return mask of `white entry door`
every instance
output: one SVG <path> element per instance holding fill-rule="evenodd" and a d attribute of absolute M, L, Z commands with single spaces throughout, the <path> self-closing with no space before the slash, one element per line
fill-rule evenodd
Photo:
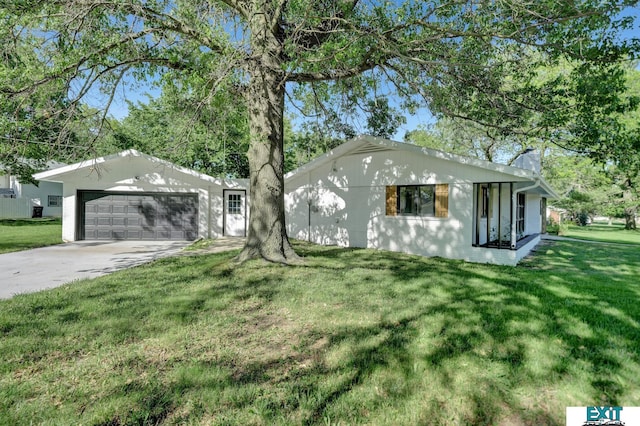
<path fill-rule="evenodd" d="M 225 190 L 224 193 L 224 236 L 246 236 L 246 191 Z"/>

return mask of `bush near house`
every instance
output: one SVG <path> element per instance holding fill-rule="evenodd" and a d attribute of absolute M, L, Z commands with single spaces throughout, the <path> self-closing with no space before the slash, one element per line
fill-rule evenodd
<path fill-rule="evenodd" d="M 306 266 L 286 267 L 255 260 L 236 267 L 231 261 L 236 252 L 170 258 L 107 276 L 0 302 L 0 424 L 255 424 L 364 424 L 387 425 L 441 424 L 485 424 L 564 425 L 565 406 L 640 406 L 640 306 L 637 302 L 640 291 L 640 247 L 573 242 L 548 242 L 517 268 L 404 255 L 390 252 L 296 244 L 296 250 L 306 258 Z"/>

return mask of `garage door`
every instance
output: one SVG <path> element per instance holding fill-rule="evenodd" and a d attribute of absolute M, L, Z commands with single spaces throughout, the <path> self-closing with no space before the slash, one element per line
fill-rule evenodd
<path fill-rule="evenodd" d="M 83 191 L 79 193 L 80 205 L 80 239 L 91 240 L 193 240 L 197 239 L 198 215 L 198 200 L 195 194 L 122 193 L 109 193 L 94 191 Z"/>

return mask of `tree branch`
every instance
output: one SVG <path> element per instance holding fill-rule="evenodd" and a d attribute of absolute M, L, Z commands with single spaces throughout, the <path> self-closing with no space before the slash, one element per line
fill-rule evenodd
<path fill-rule="evenodd" d="M 125 34 L 122 38 L 82 57 L 58 71 L 52 73 L 45 77 L 38 80 L 27 86 L 17 89 L 12 89 L 4 87 L 1 88 L 2 92 L 11 95 L 19 95 L 27 92 L 54 80 L 61 78 L 76 69 L 75 76 L 82 65 L 93 58 L 98 58 L 112 50 L 128 42 L 136 40 L 161 30 L 157 28 L 149 28 L 136 33 Z"/>

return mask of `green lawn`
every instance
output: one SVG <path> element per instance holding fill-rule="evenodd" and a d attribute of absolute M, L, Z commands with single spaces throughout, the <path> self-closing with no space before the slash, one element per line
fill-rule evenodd
<path fill-rule="evenodd" d="M 58 218 L 41 218 L 37 219 L 0 219 L 0 254 L 8 252 L 24 250 L 33 248 L 62 243 L 61 232 L 61 220 Z"/>
<path fill-rule="evenodd" d="M 640 398 L 640 249 L 575 242 L 548 242 L 518 268 L 492 266 L 366 250 L 295 245 L 307 260 L 306 266 L 286 267 L 253 261 L 236 268 L 229 266 L 233 253 L 177 257 L 52 290 L 0 302 L 0 424 L 94 425 L 175 424 L 255 425 L 288 424 L 354 425 L 477 424 L 564 425 L 565 406 L 595 405 L 639 406 Z"/>
<path fill-rule="evenodd" d="M 600 223 L 596 223 L 585 226 L 569 225 L 567 230 L 562 234 L 568 237 L 589 240 L 605 242 L 623 243 L 628 244 L 628 243 L 640 245 L 640 230 L 624 230 L 624 224 L 617 224 L 615 223 L 611 225 Z"/>

